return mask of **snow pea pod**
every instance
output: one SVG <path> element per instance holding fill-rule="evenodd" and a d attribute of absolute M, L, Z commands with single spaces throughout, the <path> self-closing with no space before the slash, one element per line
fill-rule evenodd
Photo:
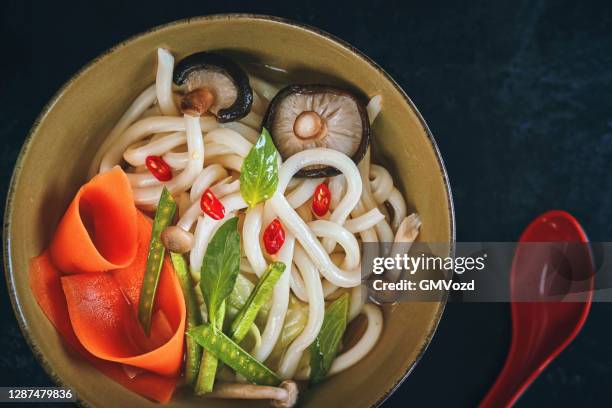
<path fill-rule="evenodd" d="M 218 365 L 218 359 L 215 354 L 207 350 L 205 350 L 202 356 L 199 372 L 194 390 L 196 395 L 200 396 L 210 392 L 212 392 L 216 376 Z M 225 302 L 223 302 L 218 311 L 215 324 L 216 328 L 221 332 L 226 311 Z M 189 337 L 193 339 L 193 337 L 188 336 Z M 194 341 L 198 341 L 194 339 Z"/>
<path fill-rule="evenodd" d="M 157 208 L 153 224 L 150 245 L 148 254 L 144 279 L 141 290 L 138 311 L 138 318 L 146 334 L 150 335 L 152 310 L 165 253 L 165 249 L 160 238 L 161 232 L 167 228 L 173 219 L 177 206 L 175 201 L 168 190 L 164 186 Z"/>
<path fill-rule="evenodd" d="M 278 386 L 281 382 L 280 378 L 272 371 L 252 356 L 219 330 L 208 324 L 204 324 L 190 330 L 187 334 L 192 337 L 209 352 L 215 355 L 223 362 L 252 383 L 260 385 Z"/>
<path fill-rule="evenodd" d="M 247 301 L 234 320 L 231 326 L 232 340 L 239 344 L 242 341 L 248 332 L 262 306 L 266 303 L 271 296 L 273 288 L 286 268 L 285 263 L 279 262 L 273 262 L 267 268 L 249 297 Z"/>
<path fill-rule="evenodd" d="M 183 255 L 176 253 L 171 253 L 170 255 L 175 272 L 177 276 L 185 299 L 187 319 L 187 330 L 196 327 L 202 323 L 201 315 L 196 298 L 193 282 Z M 185 379 L 188 384 L 193 384 L 198 374 L 202 352 L 201 346 L 192 338 L 187 336 L 185 340 L 186 344 Z"/>

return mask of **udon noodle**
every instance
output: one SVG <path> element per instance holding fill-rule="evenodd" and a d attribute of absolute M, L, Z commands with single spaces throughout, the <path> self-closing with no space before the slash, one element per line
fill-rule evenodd
<path fill-rule="evenodd" d="M 251 352 L 254 357 L 274 368 L 283 379 L 306 379 L 309 374 L 308 348 L 317 337 L 324 321 L 326 302 L 346 292 L 350 293 L 349 321 L 362 314 L 367 321 L 367 328 L 353 346 L 340 352 L 334 361 L 328 375 L 334 375 L 356 364 L 374 348 L 383 330 L 383 313 L 378 305 L 366 302 L 360 269 L 363 243 L 390 242 L 412 242 L 418 234 L 421 221 L 416 214 L 408 216 L 406 201 L 385 167 L 372 163 L 369 149 L 358 165 L 346 154 L 329 147 L 314 147 L 297 152 L 283 161 L 279 159 L 278 186 L 272 197 L 250 208 L 240 194 L 240 173 L 243 162 L 259 136 L 266 111 L 280 88 L 254 75 L 248 76 L 253 92 L 251 111 L 241 119 L 221 123 L 212 115 L 193 116 L 182 113 L 178 106 L 181 96 L 172 80 L 175 63 L 171 52 L 160 48 L 157 53 L 157 70 L 155 81 L 135 99 L 105 139 L 93 161 L 89 176 L 105 172 L 118 165 L 123 165 L 127 172 L 137 207 L 148 212 L 154 209 L 165 186 L 179 203 L 178 227 L 193 235 L 193 246 L 189 252 L 189 267 L 195 282 L 199 281 L 202 262 L 211 238 L 225 220 L 238 215 L 242 246 L 240 268 L 241 278 L 256 283 L 272 260 L 282 261 L 287 267 L 276 284 L 264 319 L 258 319 L 252 330 L 253 341 Z M 263 229 L 277 218 L 286 230 L 284 243 L 276 255 L 268 255 L 262 245 Z M 313 214 L 309 206 L 320 183 L 327 183 L 331 197 L 328 214 L 322 218 Z M 225 208 L 224 218 L 215 219 L 205 214 L 200 205 L 202 194 L 211 190 Z M 173 178 L 162 182 L 147 170 L 145 163 L 148 156 L 159 156 L 171 167 Z M 314 166 L 327 166 L 337 169 L 338 174 L 327 177 L 304 178 L 295 176 L 301 171 Z M 377 95 L 370 99 L 366 109 L 369 122 L 374 123 L 382 108 L 382 97 Z M 301 327 L 286 343 L 285 331 L 297 324 Z M 234 382 L 244 380 L 238 375 Z"/>

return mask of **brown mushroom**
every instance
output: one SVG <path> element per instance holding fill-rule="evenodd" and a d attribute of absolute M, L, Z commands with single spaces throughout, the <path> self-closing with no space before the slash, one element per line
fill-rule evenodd
<path fill-rule="evenodd" d="M 181 109 L 184 113 L 194 116 L 200 116 L 207 112 L 214 114 L 219 122 L 225 122 L 234 121 L 247 115 L 252 107 L 253 95 L 248 76 L 234 61 L 224 56 L 207 52 L 199 52 L 186 57 L 177 64 L 174 71 L 174 81 L 184 95 L 181 101 Z"/>
<path fill-rule="evenodd" d="M 370 141 L 370 127 L 366 108 L 356 96 L 346 90 L 326 85 L 291 85 L 282 89 L 272 100 L 264 120 L 264 125 L 270 133 L 281 156 L 285 159 L 303 150 L 319 147 L 331 148 L 346 154 L 357 164 L 364 156 Z M 339 173 L 337 169 L 326 166 L 311 166 L 297 173 L 297 177 L 329 177 Z"/>
<path fill-rule="evenodd" d="M 213 392 L 206 395 L 211 398 L 246 399 L 267 399 L 271 400 L 271 405 L 276 408 L 290 408 L 296 405 L 298 394 L 298 388 L 296 383 L 291 380 L 281 382 L 280 387 L 265 386 L 249 384 L 235 383 L 223 383 L 215 385 Z"/>
<path fill-rule="evenodd" d="M 160 237 L 163 245 L 171 252 L 178 253 L 182 254 L 190 251 L 193 246 L 194 242 L 193 234 L 190 233 L 177 226 L 170 226 L 162 232 Z"/>

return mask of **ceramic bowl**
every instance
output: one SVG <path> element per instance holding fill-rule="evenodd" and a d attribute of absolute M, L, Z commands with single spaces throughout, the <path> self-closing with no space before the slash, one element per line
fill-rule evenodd
<path fill-rule="evenodd" d="M 406 195 L 409 209 L 419 212 L 423 221 L 420 240 L 431 242 L 452 242 L 454 238 L 454 218 L 450 188 L 441 157 L 431 133 L 415 106 L 398 85 L 377 64 L 348 44 L 315 28 L 273 17 L 249 15 L 218 15 L 180 21 L 159 27 L 123 42 L 96 59 L 74 76 L 50 101 L 35 123 L 18 159 L 10 189 L 5 217 L 4 244 L 7 281 L 16 316 L 23 332 L 33 351 L 52 378 L 60 384 L 73 388 L 83 404 L 98 407 L 153 407 L 157 405 L 123 388 L 69 353 L 31 294 L 28 282 L 28 262 L 48 245 L 53 230 L 79 186 L 85 182 L 90 161 L 105 136 L 134 98 L 155 79 L 156 48 L 162 46 L 171 50 L 177 59 L 200 50 L 216 50 L 233 55 L 244 63 L 282 68 L 295 80 L 339 83 L 360 92 L 365 97 L 382 94 L 384 107 L 373 128 L 374 161 L 383 164 L 391 171 L 397 185 Z M 402 303 L 384 308 L 385 320 L 383 335 L 374 350 L 361 362 L 304 394 L 301 400 L 303 406 L 322 407 L 346 406 L 367 407 L 378 405 L 388 397 L 408 375 L 424 352 L 433 335 L 444 308 L 444 301 L 436 302 Z M 201 406 L 203 402 L 187 392 L 178 392 L 167 407 Z M 228 407 L 265 404 L 240 401 L 205 400 L 208 407 Z"/>

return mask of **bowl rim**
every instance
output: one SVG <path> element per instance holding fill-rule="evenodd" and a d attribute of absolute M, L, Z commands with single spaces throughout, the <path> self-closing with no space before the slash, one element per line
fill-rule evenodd
<path fill-rule="evenodd" d="M 206 21 L 229 20 L 256 20 L 275 23 L 301 29 L 311 34 L 317 35 L 334 43 L 347 50 L 379 72 L 399 93 L 415 114 L 427 137 L 434 151 L 447 196 L 447 203 L 449 211 L 449 234 L 453 248 L 456 238 L 455 211 L 449 178 L 438 146 L 431 131 L 420 112 L 410 98 L 397 82 L 380 66 L 373 60 L 354 46 L 336 36 L 314 26 L 282 17 L 263 14 L 247 13 L 220 13 L 208 15 L 189 17 L 158 25 L 133 35 L 107 49 L 83 66 L 64 83 L 44 106 L 30 128 L 18 155 L 10 181 L 6 199 L 2 237 L 5 277 L 12 307 L 21 333 L 38 361 L 56 384 L 63 387 L 69 387 L 49 363 L 36 342 L 30 335 L 28 323 L 17 296 L 17 289 L 14 279 L 11 249 L 11 238 L 8 233 L 12 229 L 13 201 L 17 185 L 19 183 L 24 159 L 42 122 L 71 84 L 87 72 L 102 59 L 142 37 L 171 27 Z M 430 330 L 416 357 L 403 374 L 372 406 L 379 407 L 401 386 L 424 355 L 436 331 L 445 308 L 448 293 L 441 300 Z M 91 406 L 90 403 L 77 396 L 77 402 L 83 406 Z"/>

